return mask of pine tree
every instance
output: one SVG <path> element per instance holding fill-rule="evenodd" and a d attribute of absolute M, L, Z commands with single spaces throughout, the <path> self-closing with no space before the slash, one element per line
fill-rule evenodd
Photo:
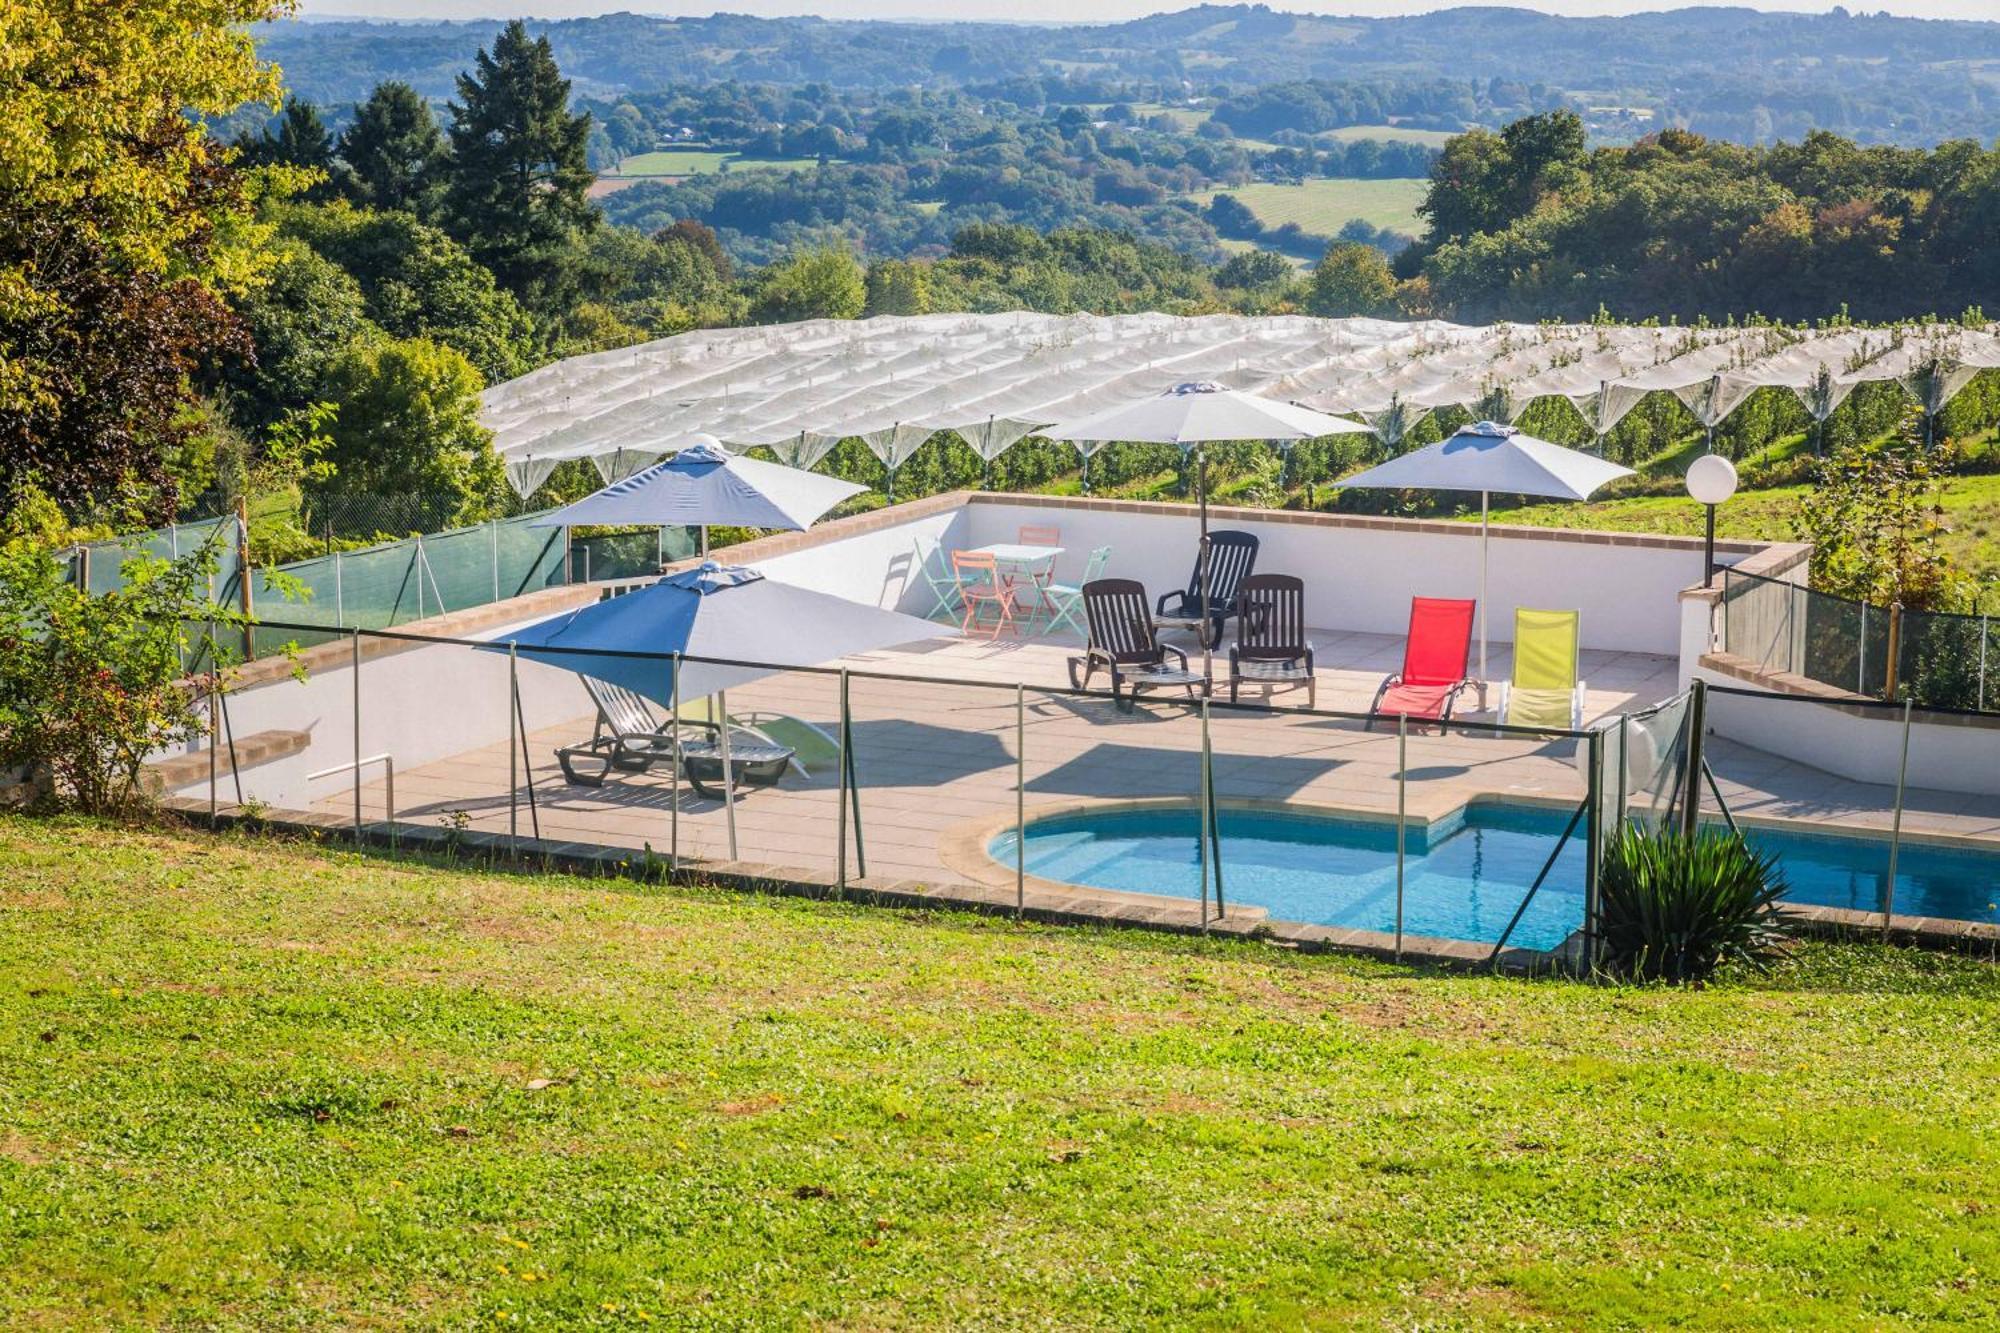
<path fill-rule="evenodd" d="M 427 103 L 406 82 L 386 81 L 377 85 L 368 99 L 357 108 L 356 119 L 339 138 L 339 154 L 351 171 L 350 186 L 358 201 L 380 209 L 406 211 L 427 217 L 434 209 L 448 155 L 444 137 Z"/>
<path fill-rule="evenodd" d="M 450 104 L 452 150 L 447 201 L 450 223 L 460 238 L 530 310 L 553 315 L 572 305 L 584 256 L 576 238 L 596 224 L 599 215 L 585 194 L 594 176 L 585 160 L 591 117 L 568 113 L 569 81 L 561 77 L 547 38 L 531 40 L 518 19 L 504 29 L 490 52 L 480 51 L 474 71 L 458 76 L 458 100 Z"/>

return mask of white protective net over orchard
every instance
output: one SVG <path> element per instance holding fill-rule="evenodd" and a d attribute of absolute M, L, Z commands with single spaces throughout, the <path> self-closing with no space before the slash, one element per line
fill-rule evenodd
<path fill-rule="evenodd" d="M 785 462 L 811 467 L 841 438 L 856 437 L 893 468 L 937 431 L 953 431 L 989 460 L 1040 428 L 1193 380 L 1212 381 L 1364 420 L 1393 442 L 1432 409 L 1456 405 L 1512 420 L 1539 397 L 1566 397 L 1599 434 L 1609 430 L 1650 392 L 1669 392 L 1712 427 L 1760 387 L 1785 388 L 1821 421 L 1861 382 L 1896 381 L 1929 411 L 1937 411 L 1980 369 L 2000 367 L 2000 335 L 1950 323 L 1877 329 L 1500 324 L 1487 326 L 1297 316 L 1051 315 L 1020 312 L 892 317 L 694 331 L 628 348 L 570 358 L 487 390 L 481 410 L 516 489 L 528 494 L 564 459 L 589 458 L 608 480 L 647 466 L 696 431 L 712 434 L 734 449 L 768 446 Z"/>

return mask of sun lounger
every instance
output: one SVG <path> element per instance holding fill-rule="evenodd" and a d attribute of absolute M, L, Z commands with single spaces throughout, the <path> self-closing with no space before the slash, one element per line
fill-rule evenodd
<path fill-rule="evenodd" d="M 1476 602 L 1471 599 L 1442 599 L 1413 597 L 1402 670 L 1383 681 L 1371 708 L 1372 713 L 1426 720 L 1448 720 L 1457 695 L 1466 687 Z"/>

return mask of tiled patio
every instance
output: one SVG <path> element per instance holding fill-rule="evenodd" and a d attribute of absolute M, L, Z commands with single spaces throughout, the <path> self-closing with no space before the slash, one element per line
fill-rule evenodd
<path fill-rule="evenodd" d="M 1058 696 L 1075 643 L 1038 638 L 977 641 L 942 639 L 848 659 L 853 723 L 863 846 L 869 873 L 932 882 L 1011 883 L 1011 872 L 983 855 L 985 840 L 1015 819 L 1018 776 L 1027 815 L 1104 800 L 1198 799 L 1200 727 L 1198 713 L 1173 697 L 1153 696 L 1134 711 L 1120 711 L 1107 698 Z M 579 686 L 575 721 L 531 733 L 532 796 L 525 771 L 512 781 L 504 741 L 397 774 L 397 816 L 415 824 L 462 823 L 468 828 L 680 856 L 832 871 L 840 842 L 836 776 L 829 765 L 738 798 L 733 853 L 723 806 L 682 786 L 674 801 L 665 765 L 647 774 L 618 774 L 596 790 L 565 783 L 553 751 L 588 736 L 592 719 Z M 1269 710 L 1213 709 L 1210 726 L 1218 800 L 1314 805 L 1394 817 L 1398 740 L 1387 728 L 1299 712 L 1292 691 Z M 1481 798 L 1572 805 L 1585 794 L 1574 740 L 1503 737 L 1474 730 L 1409 736 L 1407 808 L 1410 817 L 1433 820 Z M 1731 809 L 1753 818 L 1800 819 L 1846 827 L 1887 828 L 1893 793 L 1716 739 L 1710 756 Z M 1401 651 L 1401 640 L 1376 634 L 1316 633 L 1322 710 L 1363 711 Z M 1588 720 L 1647 705 L 1674 693 L 1674 664 L 1656 655 L 1584 652 Z M 786 672 L 730 692 L 731 713 L 784 712 L 833 730 L 840 712 L 836 677 Z M 1911 791 L 1903 827 L 1910 833 L 2000 840 L 2000 799 Z M 364 811 L 373 818 L 385 812 L 383 783 L 374 780 L 364 791 Z M 1508 648 L 1494 645 L 1491 674 L 1505 678 Z M 345 794 L 321 803 L 320 810 L 344 814 L 353 807 Z M 439 707 L 449 707 L 450 680 L 441 680 Z M 1017 768 L 1016 727 L 1025 745 Z"/>
<path fill-rule="evenodd" d="M 1002 872 L 977 853 L 985 831 L 1007 824 L 1015 814 L 1017 776 L 1024 779 L 1027 812 L 1084 801 L 1198 797 L 1200 741 L 1199 715 L 1178 696 L 1154 695 L 1132 712 L 1115 708 L 1108 698 L 1058 696 L 1075 642 L 1028 639 L 993 642 L 942 639 L 840 663 L 869 675 L 851 679 L 850 696 L 865 855 L 870 873 L 917 879 L 989 879 Z M 539 831 L 545 840 L 680 851 L 681 856 L 829 870 L 837 863 L 837 775 L 828 767 L 739 797 L 733 857 L 723 808 L 682 786 L 675 811 L 665 765 L 649 774 L 618 774 L 598 789 L 568 785 L 554 759 L 555 747 L 588 737 L 592 717 L 580 686 L 575 721 L 530 734 L 535 806 L 523 779 L 511 791 L 505 742 L 397 774 L 397 815 L 409 823 L 461 822 L 484 831 Z M 1396 800 L 1397 739 L 1392 729 L 1302 713 L 1287 704 L 1305 697 L 1298 691 L 1278 695 L 1274 710 L 1214 708 L 1210 719 L 1218 800 L 1317 804 L 1393 816 Z M 1575 803 L 1584 796 L 1574 740 L 1421 732 L 1410 736 L 1407 808 L 1413 818 L 1442 818 L 1477 795 Z M 1364 711 L 1402 644 L 1383 635 L 1317 634 L 1321 709 Z M 1646 655 L 1585 653 L 1591 715 L 1637 706 L 1673 690 L 1673 663 Z M 839 715 L 837 679 L 826 675 L 787 672 L 730 692 L 733 716 L 764 710 L 793 714 L 833 731 Z M 384 813 L 384 786 L 376 781 L 364 793 L 364 809 L 373 817 Z M 346 814 L 352 800 L 340 795 L 319 808 Z M 1495 645 L 1494 666 L 1504 671 L 1505 649 Z M 1017 770 L 1016 726 L 1026 745 Z"/>

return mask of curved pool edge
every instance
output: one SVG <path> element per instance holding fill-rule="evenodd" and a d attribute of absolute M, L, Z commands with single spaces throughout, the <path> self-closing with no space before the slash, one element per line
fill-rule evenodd
<path fill-rule="evenodd" d="M 1226 928 L 1241 932 L 1245 927 L 1277 943 L 1308 949 L 1334 949 L 1396 961 L 1460 968 L 1494 965 L 1503 971 L 1531 973 L 1576 966 L 1581 956 L 1576 935 L 1548 951 L 1509 946 L 1495 957 L 1492 944 L 1405 933 L 1399 946 L 1393 933 L 1272 918 L 1263 906 L 1229 904 L 1225 898 Z M 941 833 L 937 852 L 947 868 L 977 883 L 1011 890 L 1016 882 L 1014 866 L 997 860 L 987 849 L 994 838 L 1018 827 L 1012 814 L 967 820 Z M 1328 802 L 1253 798 L 1217 799 L 1216 808 L 1309 819 L 1335 817 L 1394 825 L 1395 811 Z M 1198 809 L 1198 800 L 1176 797 L 1076 798 L 1039 804 L 1025 811 L 1025 825 L 1079 814 Z M 1115 902 L 1122 900 L 1193 916 L 1195 898 L 1107 889 L 1026 874 L 1021 881 L 1027 892 L 1084 896 Z M 1575 802 L 1529 794 L 1476 793 L 1449 808 L 1429 813 L 1405 813 L 1404 823 L 1423 829 L 1461 816 L 1473 806 L 1494 804 L 1568 810 Z"/>

